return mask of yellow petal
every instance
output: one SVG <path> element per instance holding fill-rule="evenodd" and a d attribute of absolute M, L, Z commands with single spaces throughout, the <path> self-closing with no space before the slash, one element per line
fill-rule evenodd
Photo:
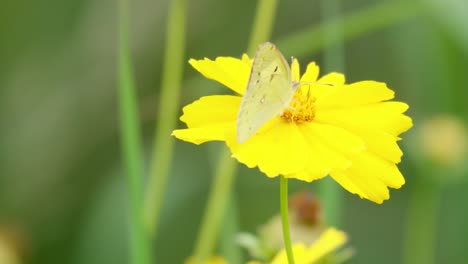
<path fill-rule="evenodd" d="M 294 173 L 298 171 L 303 170 L 308 156 L 306 144 L 299 130 L 295 124 L 283 122 L 279 118 L 275 118 L 267 125 L 268 129 L 262 129 L 248 140 L 242 144 L 238 144 L 236 138 L 235 131 L 231 131 L 227 138 L 226 142 L 231 150 L 233 156 L 240 162 L 251 168 L 258 166 L 260 170 L 269 177 L 274 177 L 280 174 L 284 175 Z"/>
<path fill-rule="evenodd" d="M 216 96 L 209 96 L 203 97 L 193 103 L 188 105 L 183 108 L 183 114 L 180 119 L 187 124 L 188 129 L 182 129 L 173 131 L 172 135 L 182 140 L 196 144 L 200 144 L 208 141 L 219 140 L 225 140 L 227 130 L 235 131 L 235 126 L 237 113 L 242 97 L 225 95 L 218 95 Z"/>
<path fill-rule="evenodd" d="M 292 249 L 294 257 L 295 263 L 300 264 L 310 264 L 310 262 L 305 262 L 307 261 L 306 256 L 306 247 L 304 244 L 300 243 L 295 243 L 297 244 L 292 245 Z M 288 260 L 287 255 L 285 249 L 282 249 L 274 258 L 271 263 L 272 264 L 284 264 L 288 263 Z"/>
<path fill-rule="evenodd" d="M 355 135 L 340 127 L 313 122 L 305 125 L 309 126 L 313 132 L 313 136 L 320 141 L 330 148 L 348 157 L 359 153 L 365 149 L 365 144 L 363 140 L 359 137 Z"/>
<path fill-rule="evenodd" d="M 323 257 L 331 253 L 346 243 L 347 239 L 347 235 L 343 232 L 334 228 L 329 228 L 320 235 L 319 239 L 306 250 L 306 254 L 305 259 L 308 261 L 304 263 L 314 263 L 319 260 Z"/>
<path fill-rule="evenodd" d="M 400 102 L 384 102 L 354 107 L 349 107 L 336 109 L 320 110 L 316 115 L 316 120 L 324 122 L 329 122 L 344 124 L 363 124 L 371 126 L 396 136 L 408 130 L 412 125 L 411 119 L 403 114 L 408 108 L 407 104 Z"/>
<path fill-rule="evenodd" d="M 239 94 L 243 94 L 246 88 L 248 81 L 250 73 L 251 65 L 251 61 L 245 56 L 242 57 L 244 58 L 240 59 L 229 57 L 218 57 L 213 61 L 207 58 L 200 60 L 190 59 L 189 62 L 196 70 L 203 74 L 206 78 L 214 80 L 222 84 L 231 89 Z"/>
<path fill-rule="evenodd" d="M 360 137 L 365 143 L 367 150 L 379 156 L 395 163 L 399 163 L 401 160 L 402 152 L 400 148 L 397 143 L 398 138 L 384 131 L 376 129 L 371 126 L 361 125 L 344 125 L 342 126 L 352 133 Z"/>
<path fill-rule="evenodd" d="M 403 154 L 402 150 L 400 148 L 397 143 L 398 138 L 388 133 L 384 132 L 380 130 L 371 128 L 371 127 L 362 126 L 360 127 L 355 127 L 351 129 L 352 132 L 361 137 L 364 141 L 368 150 L 373 153 L 381 157 L 394 163 L 399 163 Z"/>
<path fill-rule="evenodd" d="M 182 121 L 190 128 L 202 127 L 228 123 L 236 120 L 238 111 L 242 98 L 238 96 L 222 95 L 214 95 L 212 96 L 205 96 L 188 105 L 183 108 L 183 114 L 180 119 Z"/>
<path fill-rule="evenodd" d="M 395 188 L 399 188 L 403 185 L 405 181 L 395 164 L 387 161 L 369 152 L 363 152 L 355 157 L 352 161 L 353 163 L 351 167 L 344 171 L 333 171 L 330 176 L 344 188 L 351 193 L 358 194 L 361 198 L 365 198 L 377 203 L 381 203 L 389 198 L 389 194 L 388 187 Z"/>
<path fill-rule="evenodd" d="M 316 102 L 317 111 L 334 108 L 340 108 L 350 106 L 363 105 L 388 100 L 394 98 L 394 92 L 387 87 L 385 83 L 378 82 L 372 81 L 362 81 L 351 84 L 340 86 L 340 89 L 335 90 L 334 92 L 326 95 L 326 96 L 318 98 Z"/>
<path fill-rule="evenodd" d="M 328 174 L 333 170 L 344 170 L 352 165 L 348 156 L 363 150 L 364 143 L 357 137 L 339 128 L 327 125 L 315 123 L 306 123 L 299 126 L 299 127 L 307 143 L 308 151 L 308 159 L 305 170 L 294 173 L 296 174 L 285 175 L 289 178 L 295 178 L 309 182 L 326 176 Z"/>
<path fill-rule="evenodd" d="M 345 77 L 343 74 L 335 72 L 334 72 L 327 74 L 322 77 L 318 80 L 319 83 L 330 84 L 331 84 L 334 86 L 340 86 L 344 84 L 345 82 Z"/>
<path fill-rule="evenodd" d="M 201 128 L 194 128 L 174 130 L 172 133 L 172 135 L 181 140 L 192 143 L 198 145 L 204 143 L 208 141 L 224 141 L 226 137 L 227 131 L 231 130 L 235 130 L 235 122 L 229 122 L 231 123 L 219 124 L 210 126 L 206 126 Z"/>
<path fill-rule="evenodd" d="M 308 64 L 306 70 L 301 79 L 301 82 L 310 83 L 317 82 L 317 79 L 319 75 L 319 69 L 318 65 L 314 62 L 312 62 Z"/>
<path fill-rule="evenodd" d="M 368 150 L 378 155 L 395 163 L 400 163 L 402 152 L 397 143 L 399 134 L 407 130 L 412 126 L 412 122 L 410 118 L 402 114 L 407 108 L 406 104 L 398 102 L 384 102 L 364 106 L 352 107 L 347 107 L 340 109 L 333 109 L 317 111 L 315 121 L 342 127 L 363 139 Z"/>
<path fill-rule="evenodd" d="M 357 175 L 349 172 L 345 174 L 343 173 L 333 173 L 332 178 L 336 181 L 345 189 L 349 192 L 355 194 L 359 195 L 359 197 L 372 201 L 379 204 L 383 203 L 383 201 L 389 199 L 389 192 L 387 188 L 383 185 L 376 179 Z"/>
<path fill-rule="evenodd" d="M 303 84 L 302 89 L 310 89 L 310 94 L 315 97 L 319 98 L 336 91 L 344 82 L 344 75 L 337 73 L 331 73 L 324 76 L 317 80 L 319 73 L 319 67 L 314 63 L 316 62 L 312 62 L 308 64 L 305 74 L 302 76 L 301 81 Z M 306 94 L 309 90 L 305 90 Z"/>
<path fill-rule="evenodd" d="M 370 174 L 374 173 L 385 185 L 391 188 L 398 189 L 405 184 L 405 180 L 398 168 L 395 164 L 370 153 L 364 153 L 360 158 L 360 160 L 356 162 L 356 166 L 361 166 L 361 167 L 371 164 L 366 168 Z"/>

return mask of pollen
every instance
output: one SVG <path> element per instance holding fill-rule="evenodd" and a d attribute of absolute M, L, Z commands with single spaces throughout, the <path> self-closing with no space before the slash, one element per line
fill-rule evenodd
<path fill-rule="evenodd" d="M 291 102 L 289 107 L 285 110 L 281 116 L 282 119 L 288 122 L 293 122 L 298 123 L 309 122 L 313 120 L 315 116 L 315 104 L 316 98 L 310 94 L 310 85 L 308 89 L 298 89 L 294 95 L 293 99 Z"/>

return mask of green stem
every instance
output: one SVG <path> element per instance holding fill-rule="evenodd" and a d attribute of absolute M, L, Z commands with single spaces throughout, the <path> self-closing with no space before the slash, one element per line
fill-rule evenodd
<path fill-rule="evenodd" d="M 272 29 L 274 24 L 274 20 L 278 1 L 276 0 L 259 0 L 258 5 L 256 9 L 256 13 L 250 37 L 250 40 L 248 48 L 248 54 L 253 55 L 256 49 L 259 44 L 263 42 L 268 41 L 271 36 Z"/>
<path fill-rule="evenodd" d="M 234 176 L 236 173 L 237 163 L 235 163 L 231 157 L 228 149 L 224 149 L 215 172 L 216 177 L 211 188 L 211 192 L 209 196 L 206 210 L 203 219 L 201 228 L 199 232 L 198 239 L 194 252 L 195 263 L 206 263 L 206 260 L 211 256 L 218 234 L 221 221 L 223 218 L 228 197 L 230 197 L 232 184 L 234 180 Z"/>
<path fill-rule="evenodd" d="M 163 67 L 161 89 L 155 137 L 148 185 L 145 198 L 145 221 L 147 230 L 153 239 L 156 235 L 157 228 L 160 218 L 160 214 L 162 202 L 165 192 L 167 179 L 169 174 L 173 150 L 174 140 L 170 135 L 175 128 L 177 123 L 177 116 L 179 109 L 179 97 L 181 84 L 183 76 L 185 39 L 186 0 L 175 0 L 170 2 L 170 9 L 168 13 L 168 20 L 166 42 L 166 48 Z"/>
<path fill-rule="evenodd" d="M 310 27 L 280 39 L 277 43 L 281 50 L 286 53 L 293 53 L 297 57 L 308 55 L 336 42 L 341 40 L 341 38 L 335 39 L 334 38 L 328 39 L 324 39 L 324 33 L 336 27 L 336 25 L 342 25 L 342 39 L 347 40 L 355 38 L 366 34 L 395 24 L 416 16 L 426 11 L 417 1 L 385 1 L 380 4 L 357 11 L 349 15 L 341 16 L 331 21 L 324 22 L 319 25 Z"/>
<path fill-rule="evenodd" d="M 345 65 L 344 60 L 344 51 L 342 35 L 342 25 L 339 23 L 332 23 L 328 30 L 322 32 L 324 42 L 328 44 L 324 50 L 324 72 L 340 71 L 344 72 Z M 333 226 L 339 226 L 341 217 L 342 205 L 341 206 L 342 194 L 340 186 L 330 179 L 328 179 L 320 182 L 325 214 L 325 219 L 327 224 Z M 323 0 L 320 2 L 322 17 L 322 21 L 332 21 L 340 17 L 340 8 L 338 0 Z"/>
<path fill-rule="evenodd" d="M 228 150 L 224 150 L 217 166 L 216 175 L 216 179 L 212 187 L 207 206 L 202 222 L 202 226 L 200 230 L 194 252 L 194 256 L 196 263 L 203 263 L 212 253 L 214 245 L 218 235 L 220 221 L 225 212 L 223 207 L 226 203 L 226 199 L 230 196 L 233 183 L 233 178 L 237 169 L 237 163 L 231 156 Z M 277 0 L 259 0 L 253 28 L 251 34 L 251 38 L 248 49 L 249 54 L 253 54 L 258 44 L 269 39 L 272 29 L 276 10 Z"/>
<path fill-rule="evenodd" d="M 121 131 L 121 142 L 123 150 L 123 158 L 126 169 L 127 183 L 130 212 L 129 226 L 130 230 L 131 255 L 131 263 L 136 264 L 150 264 L 149 244 L 143 227 L 141 202 L 142 194 L 142 174 L 140 135 L 138 119 L 137 105 L 131 64 L 128 27 L 129 21 L 129 5 L 128 0 L 120 0 L 119 5 L 119 104 Z"/>
<path fill-rule="evenodd" d="M 336 227 L 341 225 L 342 211 L 342 192 L 339 185 L 330 178 L 327 178 L 320 182 L 320 193 L 322 198 L 324 211 L 325 221 L 327 225 Z"/>
<path fill-rule="evenodd" d="M 282 223 L 283 233 L 284 244 L 289 264 L 294 264 L 294 258 L 291 243 L 290 233 L 289 229 L 288 204 L 288 180 L 285 176 L 280 176 L 280 207 Z"/>
<path fill-rule="evenodd" d="M 242 263 L 242 255 L 241 248 L 235 243 L 234 239 L 239 231 L 238 214 L 237 201 L 237 197 L 233 191 L 227 201 L 226 209 L 225 213 L 223 217 L 223 226 L 220 237 L 221 242 L 221 246 L 220 250 L 222 257 L 223 255 L 228 263 Z"/>
<path fill-rule="evenodd" d="M 345 64 L 344 59 L 344 52 L 343 35 L 342 31 L 343 25 L 340 23 L 331 23 L 328 30 L 323 32 L 323 38 L 325 43 L 328 43 L 324 50 L 324 64 L 325 72 L 334 71 L 339 71 L 343 72 Z M 320 4 L 322 16 L 322 21 L 332 21 L 338 19 L 340 16 L 340 0 L 322 0 Z"/>
<path fill-rule="evenodd" d="M 441 198 L 441 187 L 435 182 L 426 181 L 420 182 L 415 184 L 416 188 L 413 188 L 409 193 L 410 196 L 407 207 L 406 226 L 404 244 L 404 259 L 403 263 L 408 264 L 418 263 L 431 264 L 435 263 L 435 255 L 436 249 L 438 216 Z"/>

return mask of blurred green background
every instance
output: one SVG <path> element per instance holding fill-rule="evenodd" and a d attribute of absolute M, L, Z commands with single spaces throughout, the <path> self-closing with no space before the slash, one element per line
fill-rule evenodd
<path fill-rule="evenodd" d="M 11 254 L 19 254 L 22 263 L 127 263 L 128 256 L 126 191 L 120 152 L 117 98 L 117 0 L 82 0 L 10 1 L 2 1 L 0 13 L 0 240 L 7 244 Z M 406 152 L 400 167 L 408 182 L 401 190 L 391 190 L 391 199 L 380 206 L 344 192 L 342 229 L 349 233 L 356 256 L 348 263 L 402 263 L 406 210 L 411 194 L 428 181 L 440 185 L 441 195 L 438 207 L 437 219 L 435 263 L 465 263 L 468 258 L 468 182 L 465 173 L 453 180 L 451 169 L 436 174 L 444 179 L 436 180 L 420 161 L 423 149 L 418 143 L 418 125 L 440 114 L 456 117 L 463 126 L 468 118 L 468 2 L 464 0 L 437 0 L 411 1 L 411 5 L 388 0 L 340 0 L 343 15 L 351 15 L 378 5 L 395 5 L 389 12 L 396 16 L 406 14 L 387 25 L 371 27 L 345 37 L 345 72 L 348 82 L 363 80 L 377 80 L 385 82 L 396 91 L 396 99 L 410 104 L 409 114 L 414 120 L 415 128 L 403 136 L 402 145 Z M 198 230 L 221 143 L 208 143 L 199 147 L 177 141 L 157 239 L 154 248 L 159 263 L 180 263 L 191 254 Z M 146 169 L 149 161 L 153 139 L 164 51 L 168 0 L 131 0 L 131 43 L 143 136 Z M 245 0 L 233 1 L 199 0 L 188 2 L 186 59 L 223 56 L 239 57 L 246 50 L 257 1 Z M 236 178 L 235 195 L 237 212 L 235 216 L 240 230 L 253 232 L 270 217 L 279 211 L 278 194 L 278 181 L 265 178 L 258 170 L 248 170 L 242 165 Z M 315 48 L 310 53 L 306 44 L 298 55 L 287 43 L 289 36 L 306 29 L 321 26 L 319 1 L 279 1 L 272 41 L 279 45 L 286 57 L 297 56 L 303 66 L 311 60 L 323 63 L 323 49 Z M 204 78 L 186 63 L 181 98 L 182 106 L 203 95 L 229 92 L 218 84 Z M 319 184 L 291 181 L 291 190 L 315 189 Z M 420 214 L 421 223 L 431 216 Z M 368 23 L 380 23 L 374 17 Z"/>

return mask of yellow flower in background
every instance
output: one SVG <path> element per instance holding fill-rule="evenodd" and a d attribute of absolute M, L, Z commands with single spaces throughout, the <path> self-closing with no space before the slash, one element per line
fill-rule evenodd
<path fill-rule="evenodd" d="M 202 264 L 228 264 L 228 263 L 223 257 L 217 256 L 213 256 L 204 263 Z M 191 257 L 185 261 L 185 264 L 194 264 L 196 263 L 192 257 Z"/>
<path fill-rule="evenodd" d="M 348 239 L 345 232 L 332 228 L 327 228 L 314 243 L 308 246 L 302 243 L 295 243 L 292 248 L 296 264 L 313 264 L 335 251 L 346 243 Z M 288 262 L 287 256 L 285 250 L 283 249 L 275 255 L 270 264 L 287 264 Z M 215 256 L 204 262 L 207 264 L 229 264 L 223 257 Z M 194 259 L 190 258 L 184 263 L 189 264 L 194 263 Z M 246 264 L 261 264 L 261 262 L 255 261 L 250 261 Z"/>
<path fill-rule="evenodd" d="M 419 151 L 429 159 L 440 164 L 451 166 L 455 166 L 460 165 L 466 161 L 466 154 L 468 154 L 468 130 L 463 121 L 455 116 L 445 115 L 437 115 L 423 122 L 417 134 L 419 146 Z"/>
<path fill-rule="evenodd" d="M 316 263 L 317 261 L 333 252 L 346 243 L 347 237 L 345 233 L 336 229 L 332 228 L 327 228 L 320 236 L 311 246 L 307 246 L 302 243 L 295 243 L 292 247 L 294 258 L 296 264 L 309 264 Z M 285 250 L 283 249 L 276 255 L 270 263 L 273 264 L 287 264 L 288 262 L 287 256 Z M 259 264 L 261 263 L 256 261 L 252 261 L 247 264 Z"/>
<path fill-rule="evenodd" d="M 283 176 L 311 182 L 329 175 L 345 189 L 362 197 L 378 203 L 389 198 L 388 187 L 399 188 L 406 182 L 396 166 L 401 160 L 402 152 L 397 144 L 399 134 L 409 129 L 412 125 L 411 119 L 403 114 L 408 107 L 405 103 L 390 101 L 395 95 L 384 83 L 372 81 L 363 81 L 345 85 L 345 76 L 338 73 L 331 73 L 319 78 L 319 67 L 314 63 L 309 63 L 304 74 L 300 76 L 299 64 L 295 59 L 291 66 L 291 79 L 302 84 L 296 92 L 289 108 L 266 124 L 254 135 L 243 144 L 239 144 L 236 138 L 236 120 L 243 95 L 246 89 L 252 64 L 251 58 L 244 54 L 241 59 L 226 57 L 219 57 L 213 61 L 208 59 L 200 60 L 191 59 L 189 63 L 206 77 L 217 81 L 231 89 L 239 95 L 216 95 L 203 97 L 184 107 L 181 119 L 189 128 L 172 131 L 173 135 L 182 140 L 196 144 L 200 144 L 209 141 L 225 141 L 235 159 L 251 168 L 257 167 L 269 177 Z"/>

